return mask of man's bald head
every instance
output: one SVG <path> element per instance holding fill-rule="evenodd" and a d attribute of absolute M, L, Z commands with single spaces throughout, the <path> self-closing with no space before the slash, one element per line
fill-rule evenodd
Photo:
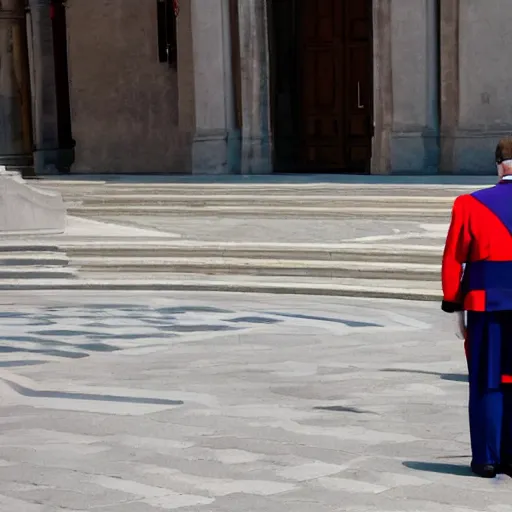
<path fill-rule="evenodd" d="M 496 163 L 498 167 L 498 174 L 500 178 L 507 175 L 512 175 L 512 137 L 506 137 L 501 139 L 497 146 L 495 154 Z"/>

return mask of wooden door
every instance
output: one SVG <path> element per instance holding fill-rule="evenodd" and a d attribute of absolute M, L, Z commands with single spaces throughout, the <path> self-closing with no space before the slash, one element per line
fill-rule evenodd
<path fill-rule="evenodd" d="M 300 0 L 299 63 L 299 80 L 301 93 L 300 112 L 301 146 L 303 164 L 310 170 L 328 170 L 365 171 L 369 169 L 373 127 L 372 110 L 372 32 L 371 0 Z"/>

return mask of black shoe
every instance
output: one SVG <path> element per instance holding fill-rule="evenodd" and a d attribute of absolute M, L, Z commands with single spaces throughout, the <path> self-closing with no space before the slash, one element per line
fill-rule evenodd
<path fill-rule="evenodd" d="M 497 476 L 498 470 L 497 466 L 492 464 L 480 465 L 471 463 L 471 468 L 472 472 L 479 476 L 483 478 L 494 478 Z M 511 468 L 512 470 L 512 465 Z"/>

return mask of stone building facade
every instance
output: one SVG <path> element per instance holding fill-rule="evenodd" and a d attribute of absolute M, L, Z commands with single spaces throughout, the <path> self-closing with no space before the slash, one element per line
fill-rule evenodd
<path fill-rule="evenodd" d="M 494 172 L 493 153 L 497 139 L 512 132 L 512 83 L 508 63 L 501 60 L 512 44 L 512 15 L 506 0 L 180 0 L 175 23 L 175 66 L 161 59 L 162 0 L 66 0 L 66 19 L 71 133 L 76 142 L 72 172 L 105 173 L 191 173 L 352 172 L 428 174 L 442 173 L 485 174 Z M 46 113 L 46 130 L 51 131 L 51 117 Z"/>

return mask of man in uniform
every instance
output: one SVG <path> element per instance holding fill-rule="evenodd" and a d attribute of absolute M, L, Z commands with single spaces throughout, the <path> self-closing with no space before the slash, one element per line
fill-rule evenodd
<path fill-rule="evenodd" d="M 467 326 L 465 330 L 465 344 L 469 373 L 469 414 L 472 456 L 471 467 L 474 473 L 485 478 L 494 478 L 499 472 L 512 476 L 512 136 L 500 141 L 496 149 L 496 161 L 500 182 L 493 187 L 458 197 L 453 205 L 452 218 L 445 246 L 442 268 L 443 301 L 442 310 L 448 313 L 467 311 Z"/>

